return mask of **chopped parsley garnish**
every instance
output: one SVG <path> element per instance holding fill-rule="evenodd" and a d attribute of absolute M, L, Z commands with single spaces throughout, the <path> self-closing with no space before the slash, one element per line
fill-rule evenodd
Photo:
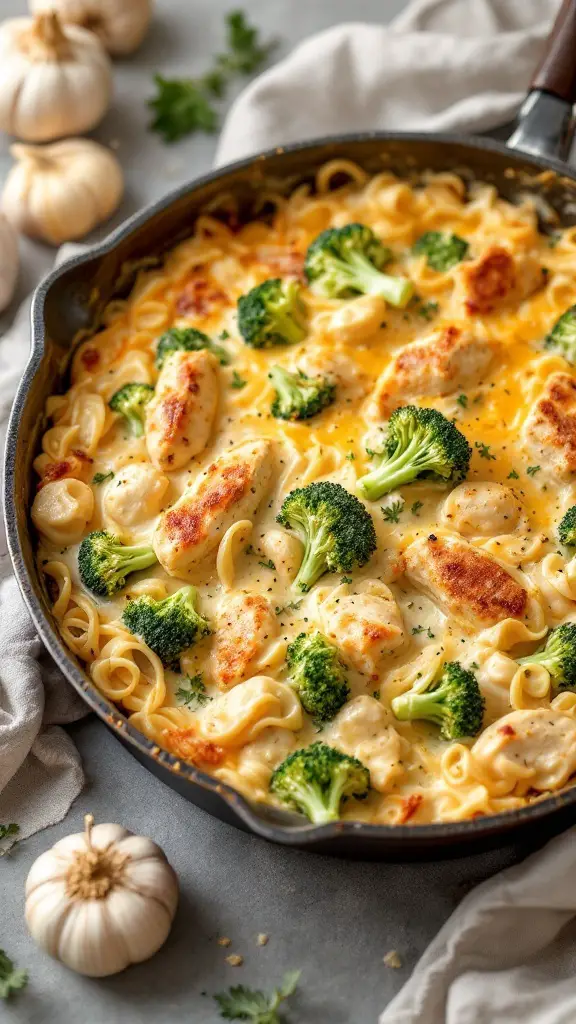
<path fill-rule="evenodd" d="M 264 568 L 272 570 L 276 569 L 275 563 L 270 559 L 266 560 L 261 560 L 257 563 Z"/>
<path fill-rule="evenodd" d="M 489 450 L 491 446 L 480 442 L 475 442 L 475 448 L 478 450 L 480 457 L 490 461 L 491 460 L 496 460 L 496 456 Z"/>
<path fill-rule="evenodd" d="M 519 479 L 519 475 L 513 468 L 510 473 L 508 475 L 507 479 L 513 479 L 517 480 Z"/>
<path fill-rule="evenodd" d="M 381 506 L 381 510 L 383 515 L 384 521 L 391 523 L 398 523 L 400 516 L 403 511 L 405 502 L 401 500 L 397 500 L 388 506 Z"/>
<path fill-rule="evenodd" d="M 108 473 L 97 472 L 92 479 L 92 484 L 97 485 L 101 484 L 108 480 L 111 480 L 115 475 L 113 471 L 109 471 Z"/>
<path fill-rule="evenodd" d="M 352 577 L 344 576 L 342 576 L 340 580 L 341 585 L 342 584 L 351 584 L 353 581 Z"/>
<path fill-rule="evenodd" d="M 275 612 L 278 616 L 286 612 L 293 611 L 297 611 L 301 606 L 303 602 L 303 599 L 299 599 L 301 600 L 291 602 L 284 606 L 275 608 Z"/>
<path fill-rule="evenodd" d="M 240 377 L 240 376 L 236 370 L 233 370 L 232 377 L 230 385 L 233 389 L 242 389 L 247 385 L 248 381 Z"/>
<path fill-rule="evenodd" d="M 228 330 L 224 329 L 225 330 L 222 330 L 219 336 L 219 340 L 220 340 L 224 341 L 229 339 L 230 338 L 230 334 Z"/>
<path fill-rule="evenodd" d="M 198 131 L 213 133 L 218 130 L 219 124 L 218 112 L 214 105 L 214 100 L 223 98 L 234 76 L 251 74 L 264 64 L 275 46 L 275 42 L 261 43 L 257 29 L 248 23 L 243 11 L 233 11 L 226 16 L 228 52 L 216 56 L 211 69 L 200 78 L 165 78 L 159 74 L 154 76 L 158 94 L 148 102 L 154 114 L 150 129 L 162 135 L 164 142 L 174 142 L 186 135 Z"/>
<path fill-rule="evenodd" d="M 529 466 L 526 471 L 529 476 L 533 477 L 539 472 L 541 468 L 539 464 L 535 466 Z"/>
<path fill-rule="evenodd" d="M 369 458 L 373 458 L 377 453 L 376 451 L 368 447 L 365 447 L 365 451 Z"/>
<path fill-rule="evenodd" d="M 424 505 L 424 503 L 420 501 L 415 501 L 411 506 L 410 511 L 414 516 L 418 516 L 420 512 Z"/>
<path fill-rule="evenodd" d="M 430 321 L 437 315 L 439 308 L 438 302 L 434 301 L 430 301 L 420 304 L 416 311 L 418 315 L 426 321 Z"/>
<path fill-rule="evenodd" d="M 427 631 L 427 635 L 429 639 L 433 639 L 435 638 L 435 634 L 432 631 L 430 627 L 428 627 Z"/>
<path fill-rule="evenodd" d="M 206 692 L 201 673 L 198 673 L 191 677 L 187 677 L 188 685 L 179 687 L 175 695 L 177 700 L 180 705 L 184 705 L 190 709 L 195 705 L 200 708 L 205 706 L 212 698 Z"/>
<path fill-rule="evenodd" d="M 238 1020 L 247 1021 L 253 1024 L 281 1024 L 282 1019 L 278 1012 L 280 1005 L 295 992 L 301 971 L 291 971 L 286 973 L 279 988 L 273 990 L 271 994 L 258 990 L 250 989 L 242 985 L 233 986 L 227 991 L 213 996 L 219 1007 L 221 1017 L 228 1021 Z"/>
<path fill-rule="evenodd" d="M 0 949 L 0 999 L 6 1000 L 15 992 L 24 988 L 28 981 L 28 971 L 20 969 L 15 969 L 13 962 L 4 951 Z"/>
<path fill-rule="evenodd" d="M 15 823 L 5 824 L 0 824 L 0 841 L 1 841 L 7 838 L 12 838 L 17 836 L 20 832 L 20 828 L 18 824 Z"/>
<path fill-rule="evenodd" d="M 420 625 L 413 627 L 411 631 L 412 635 L 418 635 L 424 632 L 424 627 L 423 625 Z"/>
<path fill-rule="evenodd" d="M 463 393 L 458 396 L 456 400 L 459 405 L 464 409 L 467 409 L 468 405 L 468 396 Z"/>
<path fill-rule="evenodd" d="M 353 452 L 349 452 L 346 456 L 346 459 L 350 461 L 354 461 L 355 459 L 355 455 Z"/>

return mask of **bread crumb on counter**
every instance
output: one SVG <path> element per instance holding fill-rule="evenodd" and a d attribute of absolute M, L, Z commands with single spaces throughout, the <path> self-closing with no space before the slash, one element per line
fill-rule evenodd
<path fill-rule="evenodd" d="M 402 961 L 397 951 L 395 950 L 390 950 L 385 954 L 383 958 L 383 962 L 386 966 L 390 968 L 397 969 L 402 967 Z"/>

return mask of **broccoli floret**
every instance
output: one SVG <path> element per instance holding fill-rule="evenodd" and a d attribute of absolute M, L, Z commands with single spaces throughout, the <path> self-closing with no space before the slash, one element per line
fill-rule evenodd
<path fill-rule="evenodd" d="M 350 692 L 345 673 L 345 668 L 340 659 L 338 649 L 321 633 L 317 631 L 311 634 L 301 633 L 287 647 L 287 664 L 290 671 L 290 683 L 297 691 L 304 709 L 318 721 L 323 722 L 331 720 L 347 700 Z"/>
<path fill-rule="evenodd" d="M 392 258 L 392 252 L 380 242 L 369 227 L 361 224 L 351 224 L 341 228 L 326 229 L 312 242 L 307 251 L 304 268 L 307 280 L 315 292 L 333 298 L 365 294 L 382 295 L 391 306 L 404 308 L 414 293 L 413 283 L 404 277 L 392 276 L 382 273 L 382 269 Z"/>
<path fill-rule="evenodd" d="M 518 660 L 518 664 L 527 666 L 539 664 L 544 666 L 549 673 L 554 686 L 559 689 L 576 689 L 576 623 L 569 622 L 552 629 L 547 638 L 545 646 L 538 652 Z"/>
<path fill-rule="evenodd" d="M 341 801 L 351 795 L 360 800 L 367 795 L 370 785 L 370 775 L 368 769 L 358 760 L 319 741 L 310 746 L 292 753 L 273 772 L 270 782 L 270 790 L 283 802 L 302 812 L 315 824 L 323 824 L 339 819 Z"/>
<path fill-rule="evenodd" d="M 390 418 L 384 452 L 376 469 L 358 480 L 358 486 L 363 496 L 370 500 L 375 500 L 401 486 L 417 479 L 430 478 L 456 483 L 464 479 L 468 471 L 472 450 L 463 434 L 437 410 L 412 406 L 404 406 L 395 410 Z"/>
<path fill-rule="evenodd" d="M 436 271 L 443 272 L 447 271 L 465 258 L 469 248 L 468 242 L 456 235 L 437 231 L 428 231 L 419 238 L 413 247 L 413 252 L 418 255 L 425 255 L 428 266 Z"/>
<path fill-rule="evenodd" d="M 109 406 L 113 411 L 122 415 L 126 420 L 131 432 L 134 437 L 141 437 L 144 433 L 145 407 L 154 395 L 154 388 L 150 385 L 142 383 L 128 383 L 114 393 L 109 402 Z"/>
<path fill-rule="evenodd" d="M 190 585 L 182 588 L 165 599 L 156 600 L 146 594 L 129 601 L 122 615 L 122 621 L 133 634 L 140 637 L 159 657 L 165 666 L 178 669 L 179 665 L 179 656 L 201 637 L 209 635 L 211 630 L 204 618 L 195 609 L 197 594 L 196 589 Z"/>
<path fill-rule="evenodd" d="M 175 351 L 199 351 L 205 349 L 213 353 L 222 365 L 227 365 L 229 361 L 229 355 L 225 348 L 217 344 L 206 334 L 194 328 L 171 328 L 160 336 L 157 344 L 156 355 L 156 365 L 158 369 L 162 368 L 167 357 Z"/>
<path fill-rule="evenodd" d="M 277 393 L 271 407 L 272 415 L 277 418 L 289 420 L 299 420 L 308 419 L 320 412 L 334 401 L 336 389 L 334 384 L 330 383 L 327 378 L 320 376 L 312 378 L 301 372 L 293 373 L 275 364 L 271 368 L 269 376 Z"/>
<path fill-rule="evenodd" d="M 300 285 L 295 281 L 284 282 L 279 278 L 266 280 L 238 299 L 238 328 L 246 344 L 256 348 L 264 348 L 301 342 L 305 336 L 306 330 L 304 323 L 304 308 L 300 298 Z"/>
<path fill-rule="evenodd" d="M 561 544 L 570 547 L 576 547 L 576 505 L 568 509 L 559 524 L 558 529 L 558 536 Z"/>
<path fill-rule="evenodd" d="M 551 330 L 545 339 L 545 347 L 553 350 L 557 352 L 573 365 L 576 365 L 576 304 L 568 309 L 556 322 Z"/>
<path fill-rule="evenodd" d="M 305 545 L 304 556 L 293 586 L 304 592 L 308 592 L 320 576 L 327 572 L 349 572 L 356 566 L 364 565 L 376 549 L 376 535 L 372 518 L 362 503 L 338 483 L 323 481 L 298 488 L 289 493 L 282 505 L 277 521 L 288 529 L 293 528 Z"/>
<path fill-rule="evenodd" d="M 123 545 L 119 538 L 104 530 L 98 530 L 90 533 L 81 543 L 78 555 L 78 566 L 80 577 L 84 585 L 94 593 L 102 597 L 110 597 L 125 586 L 127 575 L 145 569 L 158 562 L 152 546 L 131 546 Z"/>
<path fill-rule="evenodd" d="M 400 720 L 424 719 L 440 726 L 440 735 L 447 741 L 476 735 L 481 730 L 485 702 L 474 674 L 464 668 L 457 662 L 448 662 L 431 678 L 426 676 L 418 680 L 409 691 L 393 699 L 391 705 L 394 714 Z"/>

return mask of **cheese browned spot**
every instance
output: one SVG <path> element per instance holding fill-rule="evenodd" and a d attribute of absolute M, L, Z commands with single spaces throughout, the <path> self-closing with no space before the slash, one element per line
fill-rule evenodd
<path fill-rule="evenodd" d="M 197 736 L 193 727 L 185 729 L 170 729 L 164 730 L 165 745 L 167 749 L 184 761 L 194 764 L 204 764 L 215 766 L 221 763 L 225 755 L 223 748 L 212 742 L 203 739 Z"/>
<path fill-rule="evenodd" d="M 545 472 L 568 481 L 576 470 L 576 379 L 565 373 L 559 372 L 550 376 L 539 399 L 535 402 L 526 420 L 524 428 L 524 444 L 531 457 L 540 464 Z"/>
<path fill-rule="evenodd" d="M 275 636 L 277 631 L 277 622 L 268 599 L 258 594 L 239 593 L 226 600 L 219 610 L 213 658 L 214 676 L 220 689 L 228 689 L 246 678 L 254 661 L 261 652 L 267 641 Z"/>
<path fill-rule="evenodd" d="M 146 441 L 150 458 L 158 469 L 172 471 L 182 468 L 195 456 L 203 451 L 210 437 L 216 412 L 218 396 L 218 364 L 213 354 L 205 350 L 191 352 L 177 351 L 167 357 L 156 386 L 155 394 L 146 409 Z"/>
<path fill-rule="evenodd" d="M 482 628 L 496 624 L 506 618 L 522 618 L 526 612 L 528 597 L 526 590 L 516 581 L 508 571 L 490 556 L 462 540 L 447 536 L 437 536 L 432 534 L 416 541 L 408 547 L 405 553 L 408 577 L 447 612 L 466 626 Z"/>
<path fill-rule="evenodd" d="M 485 315 L 525 299 L 544 283 L 544 274 L 538 260 L 532 255 L 523 255 L 516 258 L 505 247 L 493 245 L 474 262 L 464 262 L 459 269 L 460 288 L 462 289 L 465 309 L 468 315 Z"/>

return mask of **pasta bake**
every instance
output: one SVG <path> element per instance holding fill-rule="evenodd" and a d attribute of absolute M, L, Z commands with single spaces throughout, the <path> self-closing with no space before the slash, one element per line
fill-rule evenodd
<path fill-rule="evenodd" d="M 385 172 L 371 177 L 353 163 L 339 159 L 321 167 L 314 186 L 302 185 L 289 196 L 262 194 L 262 215 L 244 225 L 214 209 L 198 217 L 193 234 L 156 265 L 141 269 L 129 297 L 110 301 L 97 330 L 76 340 L 67 393 L 49 397 L 31 516 L 38 535 L 37 560 L 61 635 L 102 694 L 121 708 L 135 727 L 183 763 L 192 763 L 258 803 L 269 803 L 318 824 L 341 818 L 390 825 L 465 820 L 523 806 L 569 784 L 576 766 L 576 228 L 544 234 L 530 198 L 508 203 L 489 184 L 470 184 L 453 174 L 430 174 L 414 185 Z"/>

